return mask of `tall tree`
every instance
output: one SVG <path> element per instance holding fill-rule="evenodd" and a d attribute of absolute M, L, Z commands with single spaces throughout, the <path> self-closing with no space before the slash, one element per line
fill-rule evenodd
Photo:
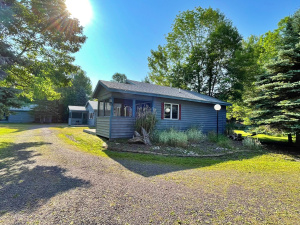
<path fill-rule="evenodd" d="M 50 1 L 46 0 L 1 0 L 0 9 L 0 71 L 2 79 L 0 82 L 0 86 L 8 88 L 15 88 L 21 90 L 21 94 L 32 100 L 46 98 L 52 100 L 61 97 L 55 90 L 57 86 L 64 86 L 68 84 L 69 80 L 68 74 L 75 72 L 78 68 L 72 64 L 74 60 L 72 54 L 78 51 L 86 38 L 83 34 L 83 27 L 79 25 L 79 21 L 71 17 L 66 8 L 65 1 L 61 0 Z M 16 94 L 13 90 L 11 93 Z"/>
<path fill-rule="evenodd" d="M 71 78 L 70 86 L 64 88 L 60 88 L 58 91 L 61 95 L 60 103 L 61 103 L 63 109 L 62 111 L 64 112 L 63 117 L 62 117 L 64 121 L 66 121 L 68 117 L 67 110 L 68 105 L 71 105 L 84 106 L 89 99 L 90 101 L 90 97 L 92 93 L 92 87 L 90 79 L 86 74 L 84 71 L 80 70 L 76 73 L 71 75 L 70 80 Z"/>
<path fill-rule="evenodd" d="M 258 96 L 250 100 L 251 105 L 256 108 L 253 120 L 257 125 L 268 125 L 282 130 L 288 133 L 296 133 L 296 141 L 300 146 L 300 9 L 293 16 L 288 18 L 285 29 L 283 31 L 282 45 L 276 59 L 271 63 L 267 65 L 268 73 L 261 75 L 257 84 Z"/>
<path fill-rule="evenodd" d="M 118 72 L 116 73 L 112 76 L 112 81 L 120 83 L 126 83 L 127 77 L 125 74 L 119 73 Z"/>
<path fill-rule="evenodd" d="M 242 39 L 237 30 L 227 18 L 220 12 L 211 8 L 205 9 L 198 7 L 193 10 L 189 10 L 181 13 L 177 16 L 172 27 L 172 31 L 166 37 L 167 44 L 163 46 L 159 45 L 157 51 L 151 50 L 151 56 L 147 58 L 150 71 L 149 77 L 155 84 L 168 85 L 172 84 L 175 87 L 194 90 L 211 96 L 215 96 L 225 91 L 235 88 L 234 84 L 239 79 L 232 76 L 237 74 L 230 74 L 227 67 L 230 61 L 241 47 L 241 41 Z"/>

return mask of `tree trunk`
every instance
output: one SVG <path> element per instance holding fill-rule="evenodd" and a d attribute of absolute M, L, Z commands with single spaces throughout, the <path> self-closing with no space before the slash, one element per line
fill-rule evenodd
<path fill-rule="evenodd" d="M 300 133 L 296 133 L 296 146 L 299 146 L 300 148 Z"/>
<path fill-rule="evenodd" d="M 292 141 L 292 134 L 288 134 L 288 143 L 290 144 L 294 143 Z"/>

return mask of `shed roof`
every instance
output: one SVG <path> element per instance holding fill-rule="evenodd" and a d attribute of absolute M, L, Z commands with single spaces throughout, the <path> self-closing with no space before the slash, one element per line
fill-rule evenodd
<path fill-rule="evenodd" d="M 183 100 L 199 102 L 215 104 L 226 105 L 231 105 L 230 103 L 222 101 L 216 98 L 212 97 L 206 95 L 191 91 L 175 88 L 146 83 L 131 80 L 127 80 L 127 83 L 122 83 L 107 81 L 99 80 L 96 88 L 93 94 L 93 97 L 96 98 L 101 85 L 102 86 L 112 92 L 118 92 L 135 94 L 152 96 Z"/>
<path fill-rule="evenodd" d="M 90 104 L 93 109 L 93 110 L 97 110 L 98 108 L 98 102 L 96 101 L 89 101 L 87 102 L 85 107 L 87 107 L 88 104 Z"/>
<path fill-rule="evenodd" d="M 37 106 L 38 105 L 32 104 L 30 105 L 24 106 L 20 108 L 10 108 L 10 111 L 29 111 L 33 109 L 33 108 Z"/>
<path fill-rule="evenodd" d="M 69 111 L 86 111 L 86 110 L 85 106 L 73 106 L 69 105 L 68 107 Z"/>

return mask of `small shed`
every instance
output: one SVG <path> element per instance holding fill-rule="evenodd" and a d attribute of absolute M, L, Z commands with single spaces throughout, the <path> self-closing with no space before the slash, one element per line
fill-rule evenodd
<path fill-rule="evenodd" d="M 37 105 L 29 105 L 19 108 L 10 108 L 10 110 L 12 114 L 8 115 L 9 116 L 4 115 L 4 117 L 0 122 L 13 123 L 30 123 L 34 122 L 34 117 L 29 112 Z"/>
<path fill-rule="evenodd" d="M 86 106 L 68 106 L 69 115 L 68 124 L 69 125 L 87 125 L 88 123 L 88 112 L 85 107 Z"/>
<path fill-rule="evenodd" d="M 95 116 L 97 112 L 98 106 L 98 102 L 96 101 L 89 101 L 87 102 L 85 107 L 88 112 L 88 125 L 91 126 L 95 126 L 96 124 L 96 118 Z"/>

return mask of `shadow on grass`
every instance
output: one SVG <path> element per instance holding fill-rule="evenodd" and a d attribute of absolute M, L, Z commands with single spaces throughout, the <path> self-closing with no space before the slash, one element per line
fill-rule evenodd
<path fill-rule="evenodd" d="M 129 170 L 133 172 L 141 175 L 145 177 L 150 177 L 183 170 L 190 169 L 198 168 L 207 167 L 217 164 L 223 163 L 227 161 L 233 161 L 237 160 L 250 159 L 262 155 L 266 153 L 265 151 L 243 152 L 233 154 L 225 156 L 219 157 L 205 157 L 201 158 L 187 157 L 177 157 L 163 156 L 151 155 L 132 153 L 125 153 L 110 151 L 104 151 L 109 157 L 123 166 Z"/>
<path fill-rule="evenodd" d="M 27 211 L 32 212 L 35 208 L 39 207 L 52 197 L 63 192 L 79 187 L 84 187 L 89 185 L 89 182 L 81 179 L 70 177 L 64 174 L 68 171 L 57 166 L 37 166 L 31 165 L 35 163 L 34 157 L 41 155 L 30 148 L 38 147 L 51 144 L 52 143 L 40 142 L 30 142 L 28 143 L 15 144 L 11 143 L 1 143 L 0 148 L 0 217 L 6 213 L 18 211 Z"/>

